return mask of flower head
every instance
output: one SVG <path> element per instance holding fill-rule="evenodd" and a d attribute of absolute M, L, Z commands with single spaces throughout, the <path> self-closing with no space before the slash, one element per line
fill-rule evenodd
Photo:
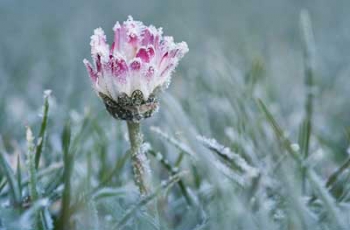
<path fill-rule="evenodd" d="M 93 84 L 93 88 L 103 100 L 109 113 L 117 119 L 130 120 L 137 121 L 150 116 L 158 109 L 157 93 L 168 87 L 172 73 L 180 60 L 188 50 L 186 42 L 175 43 L 172 37 L 162 35 L 162 28 L 156 28 L 153 26 L 145 26 L 141 21 L 134 21 L 130 15 L 127 20 L 121 24 L 117 22 L 114 27 L 114 41 L 110 47 L 107 43 L 106 36 L 101 28 L 94 29 L 94 35 L 91 36 L 91 53 L 94 64 L 94 68 L 85 58 L 84 62 Z"/>

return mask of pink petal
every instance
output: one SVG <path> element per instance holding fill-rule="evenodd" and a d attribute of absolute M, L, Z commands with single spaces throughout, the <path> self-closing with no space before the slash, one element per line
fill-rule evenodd
<path fill-rule="evenodd" d="M 116 43 L 114 42 L 113 41 L 110 51 L 110 55 L 113 55 L 114 51 L 116 47 Z"/>
<path fill-rule="evenodd" d="M 141 62 L 140 61 L 136 59 L 137 60 L 132 61 L 130 65 L 130 68 L 135 71 L 136 71 L 140 70 L 141 66 Z"/>
<path fill-rule="evenodd" d="M 116 49 L 119 51 L 120 49 L 121 31 L 121 27 L 118 21 L 113 28 L 114 32 L 114 41 L 112 47 L 112 54 L 115 48 Z"/>
<path fill-rule="evenodd" d="M 134 33 L 130 33 L 128 36 L 128 40 L 129 44 L 130 44 L 134 47 L 136 47 L 138 42 L 138 36 Z"/>
<path fill-rule="evenodd" d="M 154 44 L 155 49 L 158 50 L 160 43 L 160 41 L 161 37 L 160 39 L 161 35 L 159 34 L 158 33 L 155 37 Z"/>
<path fill-rule="evenodd" d="M 132 17 L 130 15 L 127 20 L 123 23 L 122 28 L 124 28 L 126 37 L 126 40 L 131 46 L 136 48 L 137 47 L 142 36 L 142 33 L 145 27 L 142 22 L 138 21 L 134 21 Z"/>
<path fill-rule="evenodd" d="M 96 66 L 97 72 L 101 72 L 102 68 L 101 60 L 101 56 L 98 54 L 97 53 L 97 57 L 95 61 L 96 62 Z"/>
<path fill-rule="evenodd" d="M 97 74 L 93 69 L 90 63 L 85 58 L 83 61 L 85 65 L 89 75 L 93 82 L 96 82 L 97 80 Z"/>
<path fill-rule="evenodd" d="M 159 64 L 160 67 L 163 62 L 164 61 L 168 58 L 169 53 L 167 52 L 166 52 L 161 59 L 161 60 Z"/>
<path fill-rule="evenodd" d="M 106 37 L 103 30 L 100 28 L 98 28 L 94 30 L 94 34 L 91 37 L 91 43 L 90 41 L 91 49 L 91 53 L 93 58 L 96 59 L 97 55 L 100 55 L 100 59 L 102 55 L 102 58 L 104 62 L 106 57 L 108 59 L 109 52 L 109 48 L 107 43 L 106 42 Z"/>
<path fill-rule="evenodd" d="M 139 58 L 143 61 L 147 63 L 150 61 L 150 58 L 146 48 L 140 48 L 137 53 L 136 56 L 137 57 Z"/>
<path fill-rule="evenodd" d="M 107 43 L 106 36 L 101 28 L 97 28 L 91 38 L 91 50 L 93 61 L 94 69 L 89 62 L 84 59 L 84 63 L 91 78 L 94 82 L 98 81 L 99 76 L 108 78 L 112 77 L 120 83 L 125 83 L 129 80 L 131 85 L 140 83 L 134 78 L 127 79 L 130 71 L 131 76 L 135 75 L 143 78 L 149 81 L 156 77 L 170 77 L 170 74 L 174 69 L 179 61 L 188 50 L 186 42 L 175 43 L 171 36 L 163 36 L 161 28 L 157 29 L 153 26 L 145 26 L 141 21 L 134 21 L 130 15 L 127 20 L 120 25 L 118 21 L 114 27 L 114 40 L 110 48 Z"/>
<path fill-rule="evenodd" d="M 176 58 L 181 59 L 189 50 L 187 44 L 188 43 L 183 42 L 179 42 L 181 43 L 176 44 L 177 48 L 177 52 L 174 55 L 174 57 L 178 57 Z"/>
<path fill-rule="evenodd" d="M 149 46 L 147 49 L 148 55 L 149 53 L 150 58 L 154 57 L 155 53 L 155 51 L 153 47 L 154 46 Z"/>
<path fill-rule="evenodd" d="M 116 60 L 116 62 L 119 75 L 120 74 L 124 73 L 128 71 L 128 67 L 126 61 L 123 59 L 120 59 Z"/>
<path fill-rule="evenodd" d="M 174 64 L 172 63 L 170 64 L 161 72 L 160 77 L 163 77 L 168 73 L 173 70 Z"/>
<path fill-rule="evenodd" d="M 104 74 L 107 73 L 111 74 L 110 73 L 114 74 L 113 73 L 114 65 L 114 56 L 112 55 L 109 56 L 109 61 L 107 63 L 103 63 L 102 68 Z"/>
<path fill-rule="evenodd" d="M 144 31 L 142 42 L 141 44 L 145 46 L 152 44 L 154 44 L 154 35 L 149 28 L 146 28 Z"/>
<path fill-rule="evenodd" d="M 179 49 L 174 49 L 176 50 L 171 50 L 170 53 L 169 57 L 170 56 L 172 58 L 176 57 L 176 56 L 179 51 Z"/>
<path fill-rule="evenodd" d="M 115 76 L 119 81 L 124 82 L 126 81 L 127 71 L 128 73 L 128 68 L 127 64 L 125 60 L 121 58 L 114 60 L 113 68 L 112 70 L 113 76 Z"/>
<path fill-rule="evenodd" d="M 154 75 L 155 69 L 154 71 L 154 67 L 150 66 L 147 71 L 145 77 L 146 75 L 146 79 L 148 80 L 152 80 L 151 79 Z"/>
<path fill-rule="evenodd" d="M 140 48 L 136 55 L 136 57 L 138 57 L 143 61 L 147 63 L 149 63 L 151 58 L 154 57 L 155 53 L 154 48 L 152 46 L 148 46 L 150 47 L 144 48 L 145 47 Z"/>

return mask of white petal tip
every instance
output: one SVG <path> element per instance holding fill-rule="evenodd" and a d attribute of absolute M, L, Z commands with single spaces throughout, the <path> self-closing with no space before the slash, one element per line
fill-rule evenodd
<path fill-rule="evenodd" d="M 100 27 L 99 27 L 94 30 L 94 34 L 97 35 L 103 36 L 104 34 L 104 32 L 102 28 Z"/>

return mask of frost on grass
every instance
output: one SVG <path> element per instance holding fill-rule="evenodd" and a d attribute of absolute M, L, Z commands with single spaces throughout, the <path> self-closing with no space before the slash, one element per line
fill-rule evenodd
<path fill-rule="evenodd" d="M 217 169 L 231 180 L 239 185 L 243 187 L 247 184 L 245 179 L 236 172 L 229 167 L 225 164 L 218 160 L 214 160 L 212 163 Z"/>
<path fill-rule="evenodd" d="M 50 202 L 48 198 L 44 198 L 37 201 L 27 210 L 22 214 L 18 220 L 18 221 L 14 227 L 16 228 L 14 229 L 21 229 L 25 230 L 26 229 L 31 230 L 32 228 L 32 226 L 27 224 L 32 222 L 35 218 L 34 218 L 37 212 L 41 209 L 49 206 L 50 204 Z"/>
<path fill-rule="evenodd" d="M 295 143 L 291 144 L 290 148 L 291 147 L 293 151 L 297 152 L 301 149 L 300 148 L 299 144 Z"/>
<path fill-rule="evenodd" d="M 215 139 L 211 139 L 203 136 L 197 136 L 197 140 L 199 141 L 205 146 L 211 150 L 215 152 L 220 156 L 226 160 L 227 160 L 233 163 L 242 170 L 246 177 L 251 178 L 258 176 L 259 172 L 260 171 L 256 168 L 251 166 L 246 162 L 246 160 L 236 153 L 232 152 L 229 148 L 222 145 L 218 143 Z"/>
<path fill-rule="evenodd" d="M 46 91 L 45 89 L 43 96 L 44 94 L 44 99 L 50 97 L 52 93 L 52 90 L 51 89 L 47 89 Z"/>
<path fill-rule="evenodd" d="M 5 176 L 5 167 L 0 165 L 0 229 L 30 229 L 37 210 L 48 209 L 45 215 L 54 218 L 52 229 L 56 229 L 60 218 L 61 197 L 65 190 L 63 182 L 67 177 L 63 175 L 65 165 L 62 161 L 62 145 L 61 141 L 63 121 L 70 114 L 72 135 L 80 137 L 72 141 L 76 155 L 73 173 L 71 177 L 72 189 L 70 229 L 109 229 L 135 206 L 134 212 L 129 212 L 124 229 L 265 229 L 269 230 L 288 229 L 349 229 L 350 196 L 349 191 L 349 164 L 343 164 L 342 160 L 348 157 L 350 136 L 345 137 L 343 129 L 348 129 L 348 104 L 349 68 L 341 68 L 344 61 L 343 52 L 320 56 L 308 59 L 320 61 L 326 57 L 332 61 L 331 65 L 320 65 L 321 69 L 315 69 L 316 78 L 313 86 L 305 87 L 301 85 L 303 70 L 302 49 L 302 39 L 294 39 L 291 47 L 288 40 L 283 42 L 283 47 L 271 45 L 271 55 L 263 56 L 267 78 L 255 81 L 251 94 L 251 77 L 245 81 L 250 74 L 249 66 L 240 66 L 241 53 L 234 54 L 240 37 L 250 35 L 228 30 L 227 43 L 210 39 L 205 42 L 208 49 L 195 48 L 178 73 L 184 75 L 173 82 L 175 96 L 164 95 L 163 102 L 170 109 L 161 111 L 142 127 L 146 130 L 149 124 L 165 128 L 161 130 L 154 129 L 145 139 L 153 145 L 144 144 L 141 151 L 151 155 L 153 179 L 158 182 L 179 169 L 189 170 L 189 174 L 177 181 L 172 190 L 162 189 L 163 196 L 152 198 L 158 201 L 157 213 L 154 219 L 140 200 L 133 182 L 129 158 L 125 153 L 129 147 L 123 137 L 124 131 L 120 123 L 106 119 L 105 115 L 85 93 L 82 69 L 76 68 L 75 55 L 59 55 L 64 52 L 80 54 L 87 48 L 82 46 L 64 46 L 61 39 L 67 40 L 85 36 L 76 32 L 57 37 L 49 47 L 63 47 L 62 52 L 46 52 L 46 45 L 40 45 L 38 52 L 48 54 L 44 61 L 48 67 L 32 71 L 32 67 L 38 59 L 35 52 L 27 53 L 38 48 L 26 49 L 26 45 L 45 44 L 35 33 L 26 33 L 28 39 L 12 34 L 8 44 L 0 43 L 5 49 L 1 56 L 6 65 L 0 65 L 1 93 L 3 100 L 0 104 L 1 153 L 8 161 L 10 177 Z M 304 113 L 302 104 L 306 101 L 303 94 L 314 96 L 313 131 L 310 136 L 311 152 L 302 166 L 312 169 L 306 179 L 306 191 L 301 191 L 301 177 L 299 162 L 295 163 L 285 153 L 287 148 L 300 155 L 304 149 L 298 137 L 299 123 Z M 36 203 L 29 199 L 29 180 L 28 165 L 21 163 L 28 159 L 23 123 L 32 126 L 35 140 L 31 142 L 36 146 L 43 144 L 42 162 L 36 174 L 39 198 L 50 198 L 50 204 L 32 210 Z M 267 104 L 274 106 L 273 114 L 289 135 L 290 143 L 279 142 L 272 127 L 257 109 L 253 101 L 257 91 Z M 37 134 L 40 129 L 38 113 L 44 114 L 41 108 L 34 109 L 42 100 L 41 87 L 52 87 L 60 103 L 56 102 L 54 97 L 50 97 L 50 114 L 44 138 Z M 7 25 L 10 33 L 27 28 L 31 32 L 36 20 L 40 26 L 45 19 L 20 21 L 30 12 L 19 11 L 10 4 L 5 4 L 2 12 L 23 29 L 13 30 L 11 23 Z M 314 8 L 310 16 L 303 14 L 305 34 L 311 31 L 311 19 L 326 20 L 328 16 L 322 13 L 324 8 Z M 316 42 L 344 31 L 343 25 L 322 31 L 322 23 L 318 21 L 314 31 L 326 37 L 315 37 Z M 287 28 L 292 37 L 298 36 L 298 24 L 287 15 L 285 19 L 272 26 Z M 65 23 L 73 17 L 67 17 L 52 23 L 49 28 L 57 28 L 79 24 L 79 17 L 74 17 L 72 23 Z M 182 27 L 175 31 L 195 46 L 199 45 L 196 31 L 188 25 L 192 35 L 188 38 Z M 13 194 L 20 195 L 10 187 L 20 187 L 16 176 L 21 174 L 23 203 L 11 201 Z M 154 14 L 154 23 L 163 24 L 174 13 L 166 12 Z M 217 150 L 210 150 L 191 138 L 199 134 L 207 134 L 207 145 Z M 97 46 L 96 54 L 102 53 L 101 61 L 110 63 L 109 50 Z M 218 31 L 227 29 L 226 23 L 216 23 L 212 25 L 206 24 L 208 30 Z M 180 185 L 180 180 L 193 201 L 193 206 L 185 203 Z M 259 174 L 247 187 L 249 167 L 259 170 Z M 119 79 L 124 75 L 111 79 L 99 75 L 98 86 L 107 90 L 106 81 Z M 343 5 L 333 4 L 334 9 L 348 9 L 350 1 L 343 1 Z M 315 92 L 316 86 L 326 86 L 331 83 L 333 87 Z M 137 29 L 130 28 L 130 35 L 141 37 Z M 281 168 L 293 179 L 287 180 L 281 176 Z M 90 116 L 85 115 L 82 110 L 86 106 L 91 107 Z M 150 88 L 140 89 L 145 97 L 154 85 L 150 84 Z M 225 9 L 222 3 L 212 1 L 211 5 Z M 106 14 L 107 21 L 114 21 L 116 15 Z M 280 10 L 287 5 L 270 3 Z M 95 38 L 103 37 L 102 31 L 97 29 Z M 333 14 L 337 20 L 344 19 L 345 15 Z M 145 228 L 146 223 L 156 223 L 154 228 Z M 22 166 L 18 170 L 16 161 L 18 155 Z M 92 4 L 81 4 L 82 12 Z M 89 193 L 92 201 L 80 198 Z M 128 71 L 129 77 L 134 77 L 136 70 Z M 337 223 L 345 222 L 345 228 L 339 228 Z M 143 58 L 149 58 L 143 50 L 140 54 Z M 16 9 L 22 16 L 11 15 Z M 222 19 L 226 22 L 232 21 L 230 16 Z M 92 65 L 96 73 L 96 63 L 94 57 Z M 183 135 L 179 138 L 175 133 L 180 130 Z M 255 59 L 255 52 L 246 59 Z M 138 69 L 137 58 L 132 66 Z M 316 74 L 331 75 L 331 79 Z M 169 10 L 178 10 L 178 4 L 174 4 L 174 8 Z M 280 44 L 280 39 L 276 37 L 275 44 Z M 267 45 L 259 38 L 256 42 Z M 123 67 L 124 62 L 118 59 L 118 63 Z M 278 137 L 287 139 L 282 132 Z M 46 9 L 56 11 L 57 6 Z M 324 47 L 320 46 L 318 50 L 324 52 Z M 344 46 L 344 42 L 340 42 L 337 46 Z M 100 15 L 94 14 L 93 21 Z M 198 161 L 189 163 L 196 157 Z M 121 27 L 116 24 L 115 31 Z M 58 60 L 50 63 L 51 58 Z M 137 50 L 125 50 L 130 53 Z M 235 154 L 242 158 L 237 160 Z M 77 78 L 71 78 L 76 73 Z"/>
<path fill-rule="evenodd" d="M 164 139 L 173 145 L 177 148 L 185 153 L 190 155 L 190 156 L 195 158 L 196 157 L 194 152 L 190 147 L 183 143 L 177 140 L 161 130 L 159 127 L 152 126 L 150 129 L 155 133 L 157 134 Z"/>

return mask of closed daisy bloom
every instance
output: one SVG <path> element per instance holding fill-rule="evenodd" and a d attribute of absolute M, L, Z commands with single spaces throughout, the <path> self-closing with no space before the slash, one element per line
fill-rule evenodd
<path fill-rule="evenodd" d="M 121 24 L 117 22 L 114 27 L 114 40 L 110 47 L 107 43 L 106 36 L 101 28 L 94 29 L 94 33 L 91 37 L 91 52 L 93 65 L 85 59 L 83 60 L 92 81 L 93 87 L 99 96 L 104 102 L 109 113 L 115 118 L 130 121 L 139 121 L 152 115 L 158 109 L 158 102 L 157 97 L 159 93 L 169 85 L 172 73 L 180 60 L 188 50 L 186 42 L 175 43 L 172 36 L 163 36 L 162 32 L 162 28 L 156 28 L 153 26 L 145 26 L 141 21 L 134 21 L 130 15 L 127 20 Z"/>

